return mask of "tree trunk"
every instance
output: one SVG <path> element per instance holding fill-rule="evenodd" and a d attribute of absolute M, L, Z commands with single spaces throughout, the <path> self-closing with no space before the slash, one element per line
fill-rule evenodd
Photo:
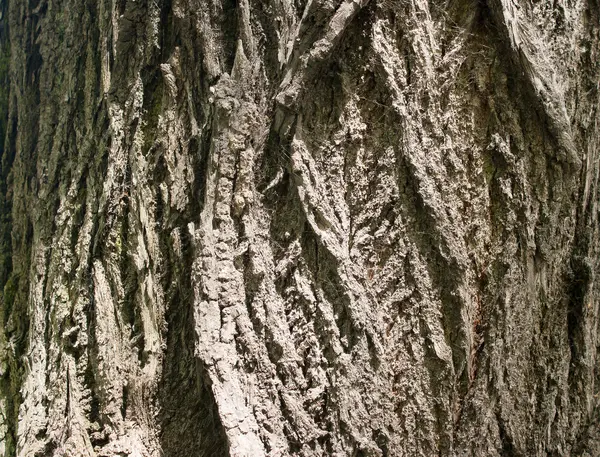
<path fill-rule="evenodd" d="M 599 264 L 600 54 L 600 6 L 597 0 L 135 0 L 0 0 L 0 306 L 0 456 L 54 457 L 499 456 L 600 456 Z"/>

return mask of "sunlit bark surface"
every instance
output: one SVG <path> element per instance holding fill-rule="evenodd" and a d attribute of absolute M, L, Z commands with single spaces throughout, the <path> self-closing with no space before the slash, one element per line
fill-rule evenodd
<path fill-rule="evenodd" d="M 0 0 L 0 455 L 7 457 L 179 457 L 596 456 L 600 455 L 598 227 L 600 16 L 598 0 Z"/>

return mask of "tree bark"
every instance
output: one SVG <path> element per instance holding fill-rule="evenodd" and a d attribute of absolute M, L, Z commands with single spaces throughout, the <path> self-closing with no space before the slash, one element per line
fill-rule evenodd
<path fill-rule="evenodd" d="M 595 0 L 197 0 L 0 0 L 0 305 L 0 456 L 54 457 L 469 456 L 600 456 L 599 280 L 598 184 L 600 147 L 600 4 Z"/>

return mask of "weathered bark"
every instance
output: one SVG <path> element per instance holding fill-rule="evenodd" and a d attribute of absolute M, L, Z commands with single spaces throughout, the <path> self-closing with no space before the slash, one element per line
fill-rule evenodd
<path fill-rule="evenodd" d="M 583 456 L 600 456 L 599 342 L 598 227 L 600 16 L 598 0 L 370 0 L 1 0 L 0 129 L 0 305 L 0 454 L 7 456 Z"/>

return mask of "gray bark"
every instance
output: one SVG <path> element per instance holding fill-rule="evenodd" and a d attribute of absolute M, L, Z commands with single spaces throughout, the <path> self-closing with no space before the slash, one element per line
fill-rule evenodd
<path fill-rule="evenodd" d="M 598 233 L 600 14 L 598 0 L 155 0 L 0 0 L 0 156 L 0 454 L 4 456 L 258 457 L 265 456 L 599 456 L 600 452 Z"/>

